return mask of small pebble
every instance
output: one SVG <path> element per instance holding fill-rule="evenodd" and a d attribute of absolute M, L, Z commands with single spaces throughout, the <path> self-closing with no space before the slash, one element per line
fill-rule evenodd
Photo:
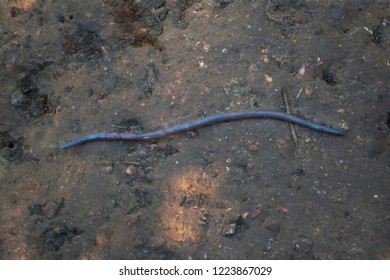
<path fill-rule="evenodd" d="M 131 165 L 132 166 L 128 166 L 125 170 L 125 173 L 129 175 L 133 175 L 136 174 L 137 170 L 137 168 L 135 166 Z"/>
<path fill-rule="evenodd" d="M 106 174 L 110 174 L 113 170 L 113 167 L 110 162 L 101 161 L 97 161 L 99 162 L 96 162 L 96 164 L 98 168 L 100 173 Z"/>
<path fill-rule="evenodd" d="M 273 82 L 273 78 L 272 77 L 267 75 L 266 73 L 264 76 L 266 82 L 270 84 Z"/>
<path fill-rule="evenodd" d="M 348 131 L 349 129 L 349 124 L 345 122 L 344 122 L 340 125 L 341 129 L 346 130 Z"/>
<path fill-rule="evenodd" d="M 95 239 L 95 245 L 98 247 L 103 247 L 107 246 L 108 242 L 107 238 L 105 236 L 101 235 L 97 235 Z"/>
<path fill-rule="evenodd" d="M 242 215 L 241 215 L 244 220 L 246 220 L 247 219 L 249 215 L 249 211 L 244 212 Z"/>
<path fill-rule="evenodd" d="M 252 217 L 253 219 L 257 217 L 257 216 L 261 214 L 261 210 L 255 207 L 252 209 Z"/>
<path fill-rule="evenodd" d="M 19 90 L 16 90 L 11 96 L 11 104 L 16 108 L 25 108 L 31 101 L 28 97 Z"/>
<path fill-rule="evenodd" d="M 223 231 L 224 236 L 232 236 L 236 233 L 237 227 L 236 223 L 232 223 L 234 224 L 230 224 L 225 227 Z"/>
<path fill-rule="evenodd" d="M 303 238 L 294 242 L 294 250 L 295 250 L 302 255 L 306 255 L 307 254 L 312 250 L 313 244 L 311 241 L 305 238 Z"/>

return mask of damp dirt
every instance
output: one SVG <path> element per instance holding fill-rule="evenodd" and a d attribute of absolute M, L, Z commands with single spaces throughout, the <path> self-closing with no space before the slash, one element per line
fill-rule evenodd
<path fill-rule="evenodd" d="M 0 259 L 390 259 L 390 133 L 389 57 L 390 41 L 390 2 L 367 0 L 354 1 L 212 0 L 171 0 L 137 1 L 127 0 L 73 1 L 9 0 L 0 3 Z M 96 132 L 143 133 L 227 112 L 266 110 L 286 112 L 286 100 L 292 115 L 345 131 L 345 136 L 339 138 L 295 126 L 295 138 L 288 124 L 273 120 L 249 120 L 218 124 L 156 141 L 132 142 L 93 142 L 63 151 L 59 147 L 77 138 Z"/>

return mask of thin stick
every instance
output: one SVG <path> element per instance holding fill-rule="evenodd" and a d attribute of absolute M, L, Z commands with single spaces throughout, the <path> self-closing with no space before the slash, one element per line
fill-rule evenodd
<path fill-rule="evenodd" d="M 282 90 L 282 92 L 284 103 L 286 108 L 286 112 L 289 114 L 291 114 L 287 98 L 287 95 L 286 95 L 284 90 Z M 288 124 L 290 125 L 291 132 L 293 140 L 295 144 L 296 145 L 298 141 L 296 134 L 295 128 L 293 124 L 292 123 Z"/>
<path fill-rule="evenodd" d="M 122 129 L 127 129 L 127 127 L 125 126 L 111 125 L 111 127 Z"/>
<path fill-rule="evenodd" d="M 299 97 L 300 99 L 301 94 L 303 91 L 304 87 L 300 87 L 302 88 L 300 90 L 296 97 L 296 101 L 298 101 Z"/>

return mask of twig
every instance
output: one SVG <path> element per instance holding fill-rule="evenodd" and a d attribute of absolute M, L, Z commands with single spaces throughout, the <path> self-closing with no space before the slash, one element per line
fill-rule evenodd
<path fill-rule="evenodd" d="M 298 101 L 299 97 L 300 99 L 301 94 L 303 91 L 304 87 L 300 87 L 302 88 L 300 90 L 296 97 L 296 101 Z"/>
<path fill-rule="evenodd" d="M 122 129 L 127 129 L 127 127 L 125 126 L 113 125 L 112 123 L 111 127 Z"/>
<path fill-rule="evenodd" d="M 289 124 L 291 131 L 292 137 L 295 145 L 296 145 L 298 141 L 297 138 L 295 128 L 293 124 L 291 123 L 289 123 Z M 291 114 L 288 102 L 287 95 L 286 95 L 284 90 L 282 90 L 282 92 L 284 103 L 286 108 L 286 112 L 289 114 Z"/>

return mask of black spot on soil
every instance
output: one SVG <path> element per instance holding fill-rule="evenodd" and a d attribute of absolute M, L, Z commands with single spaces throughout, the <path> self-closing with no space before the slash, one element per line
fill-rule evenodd
<path fill-rule="evenodd" d="M 182 29 L 186 29 L 189 23 L 186 20 L 186 13 L 187 9 L 193 5 L 195 3 L 201 2 L 198 0 L 174 0 L 170 5 L 170 10 L 172 14 L 174 25 L 178 28 Z"/>
<path fill-rule="evenodd" d="M 382 29 L 383 29 L 381 24 L 379 25 L 378 25 L 373 28 L 372 35 L 371 34 L 372 38 L 371 41 L 378 45 L 382 42 L 383 37 L 382 33 Z"/>
<path fill-rule="evenodd" d="M 321 73 L 322 73 L 322 78 L 328 85 L 333 86 L 337 84 L 337 83 L 336 79 L 335 74 L 334 74 L 327 69 L 323 69 Z"/>
<path fill-rule="evenodd" d="M 83 233 L 84 232 L 76 227 L 70 227 L 62 220 L 64 220 L 60 215 L 61 209 L 65 206 L 64 197 L 55 201 L 48 201 L 40 203 L 35 203 L 28 206 L 28 211 L 30 215 L 31 219 L 29 239 L 28 239 L 34 248 L 37 248 L 40 253 L 42 259 L 60 259 L 63 257 L 57 253 L 66 241 L 71 241 L 74 237 Z"/>
<path fill-rule="evenodd" d="M 115 21 L 121 25 L 125 34 L 119 38 L 123 43 L 131 45 L 135 47 L 141 47 L 145 45 L 151 45 L 156 49 L 161 51 L 165 47 L 158 41 L 158 37 L 163 31 L 163 23 L 169 11 L 171 13 L 175 26 L 184 29 L 189 25 L 185 20 L 186 14 L 186 10 L 196 2 L 201 2 L 198 0 L 180 0 L 170 1 L 168 5 L 166 0 L 147 0 L 143 1 L 127 0 L 106 0 L 105 4 L 111 8 L 109 13 L 114 17 Z"/>
<path fill-rule="evenodd" d="M 143 124 L 137 119 L 133 118 L 127 119 L 125 119 L 120 116 L 121 115 L 120 113 L 112 119 L 115 124 L 115 127 L 121 132 L 125 132 L 130 133 L 139 134 L 143 132 L 144 128 Z"/>
<path fill-rule="evenodd" d="M 136 47 L 141 47 L 145 44 L 148 44 L 159 50 L 163 50 L 164 48 L 159 42 L 156 35 L 151 34 L 147 29 L 137 29 L 130 34 L 126 39 L 127 42 Z"/>
<path fill-rule="evenodd" d="M 146 190 L 141 190 L 138 189 L 134 190 L 133 194 L 135 198 L 135 203 L 138 209 L 139 208 L 144 208 L 151 205 L 153 201 L 152 199 L 152 195 Z"/>
<path fill-rule="evenodd" d="M 20 15 L 23 11 L 22 9 L 16 7 L 12 7 L 10 10 L 10 15 L 13 19 L 14 18 Z"/>
<path fill-rule="evenodd" d="M 144 44 L 148 44 L 159 50 L 163 50 L 165 48 L 158 42 L 157 35 L 161 34 L 163 30 L 162 22 L 165 18 L 168 11 L 165 5 L 166 0 L 148 1 L 121 0 L 110 0 L 105 3 L 112 7 L 110 14 L 114 17 L 116 21 L 123 26 L 123 29 L 126 34 L 120 39 L 123 41 L 132 45 L 132 46 L 139 47 L 143 46 Z"/>
<path fill-rule="evenodd" d="M 164 147 L 157 147 L 154 151 L 155 154 L 158 158 L 165 159 L 168 157 L 173 155 L 179 152 L 179 150 L 170 145 L 168 145 Z"/>
<path fill-rule="evenodd" d="M 185 137 L 190 138 L 190 139 L 195 138 L 199 136 L 199 132 L 196 130 L 192 131 L 190 131 L 186 133 L 185 132 Z"/>
<path fill-rule="evenodd" d="M 154 63 L 149 63 L 149 64 L 145 66 L 144 74 L 142 78 L 139 80 L 138 85 L 139 87 L 145 95 L 146 97 L 150 97 L 153 93 L 154 88 L 154 84 L 158 81 L 159 77 L 159 71 L 157 67 Z"/>
<path fill-rule="evenodd" d="M 151 206 L 154 201 L 156 195 L 152 193 L 148 190 L 135 187 L 130 193 L 129 197 L 126 200 L 126 209 L 127 207 L 126 213 L 128 214 L 139 211 L 141 209 Z"/>
<path fill-rule="evenodd" d="M 17 81 L 16 89 L 11 96 L 11 103 L 14 108 L 25 112 L 27 117 L 38 117 L 48 112 L 49 108 L 48 102 L 48 98 L 47 94 L 41 93 L 35 82 L 36 78 L 34 74 L 30 75 L 25 75 Z"/>
<path fill-rule="evenodd" d="M 232 222 L 236 224 L 236 231 L 238 232 L 243 229 L 248 229 L 249 227 L 249 226 L 245 221 L 245 220 L 241 214 L 235 221 Z"/>
<path fill-rule="evenodd" d="M 220 7 L 218 8 L 222 8 L 222 9 L 227 7 L 227 6 L 233 2 L 233 0 L 215 0 L 216 4 Z"/>
<path fill-rule="evenodd" d="M 41 204 L 32 204 L 28 206 L 29 214 L 30 216 L 35 215 L 42 215 L 43 212 L 42 209 L 43 208 Z"/>
<path fill-rule="evenodd" d="M 281 229 L 280 223 L 275 220 L 271 220 L 273 221 L 268 222 L 265 226 L 268 230 L 275 234 L 278 234 L 280 231 L 280 227 Z"/>
<path fill-rule="evenodd" d="M 162 21 L 165 19 L 168 12 L 168 8 L 166 6 L 166 0 L 155 0 L 153 1 L 139 1 L 137 4 L 139 13 L 141 14 L 140 20 L 148 29 L 152 34 L 156 35 L 160 35 L 163 30 Z"/>
<path fill-rule="evenodd" d="M 71 241 L 76 235 L 80 235 L 84 232 L 74 227 L 69 227 L 65 224 L 54 224 L 48 226 L 44 231 L 42 235 L 43 239 L 45 252 L 44 254 L 45 258 L 57 259 L 62 257 L 56 254 L 63 244 L 67 241 Z"/>
<path fill-rule="evenodd" d="M 69 54 L 76 55 L 76 59 L 80 62 L 84 62 L 96 57 L 101 57 L 102 53 L 102 40 L 96 29 L 86 25 L 78 25 L 74 31 L 69 32 L 65 32 L 65 40 L 63 44 L 65 51 Z"/>
<path fill-rule="evenodd" d="M 66 19 L 65 18 L 63 15 L 59 15 L 58 14 L 57 19 L 60 23 L 64 23 Z"/>
<path fill-rule="evenodd" d="M 345 28 L 341 31 L 346 34 L 350 32 L 350 29 L 349 28 Z"/>
<path fill-rule="evenodd" d="M 304 1 L 296 0 L 292 1 L 288 0 L 268 0 L 266 4 L 265 12 L 269 19 L 274 22 L 280 24 L 284 26 L 290 26 L 298 24 L 303 24 L 309 21 L 311 16 L 310 11 L 306 6 Z"/>
<path fill-rule="evenodd" d="M 44 216 L 49 219 L 52 219 L 58 215 L 61 210 L 64 206 L 64 198 L 62 198 L 57 201 L 51 201 L 43 203 L 35 203 L 28 206 L 29 214 L 31 216 L 37 215 L 38 216 Z"/>
<path fill-rule="evenodd" d="M 0 156 L 12 162 L 19 162 L 23 160 L 23 154 L 24 156 L 22 142 L 23 144 L 23 137 L 19 135 L 16 133 L 8 131 L 0 131 Z"/>
<path fill-rule="evenodd" d="M 0 149 L 9 148 L 10 144 L 13 148 L 14 146 L 13 139 L 11 137 L 9 131 L 4 131 L 0 132 Z"/>
<path fill-rule="evenodd" d="M 21 93 L 26 95 L 30 95 L 34 94 L 37 90 L 37 88 L 35 84 L 32 80 L 30 76 L 26 75 L 20 79 L 18 83 Z"/>
<path fill-rule="evenodd" d="M 235 167 L 240 170 L 241 173 L 244 174 L 248 173 L 248 163 L 244 160 L 240 160 L 236 162 L 234 162 L 234 167 Z"/>
<path fill-rule="evenodd" d="M 37 21 L 40 26 L 42 26 L 46 24 L 47 23 L 47 19 L 46 19 L 43 17 L 38 17 Z"/>
<path fill-rule="evenodd" d="M 304 166 L 300 166 L 302 167 L 297 168 L 297 170 L 293 172 L 290 173 L 290 175 L 297 176 L 304 176 L 306 174 L 306 170 Z"/>
<path fill-rule="evenodd" d="M 301 238 L 300 240 L 294 241 L 294 249 L 295 251 L 293 255 L 293 259 L 307 259 L 308 257 L 307 255 L 311 252 L 313 245 L 313 243 L 309 240 L 305 238 Z"/>

